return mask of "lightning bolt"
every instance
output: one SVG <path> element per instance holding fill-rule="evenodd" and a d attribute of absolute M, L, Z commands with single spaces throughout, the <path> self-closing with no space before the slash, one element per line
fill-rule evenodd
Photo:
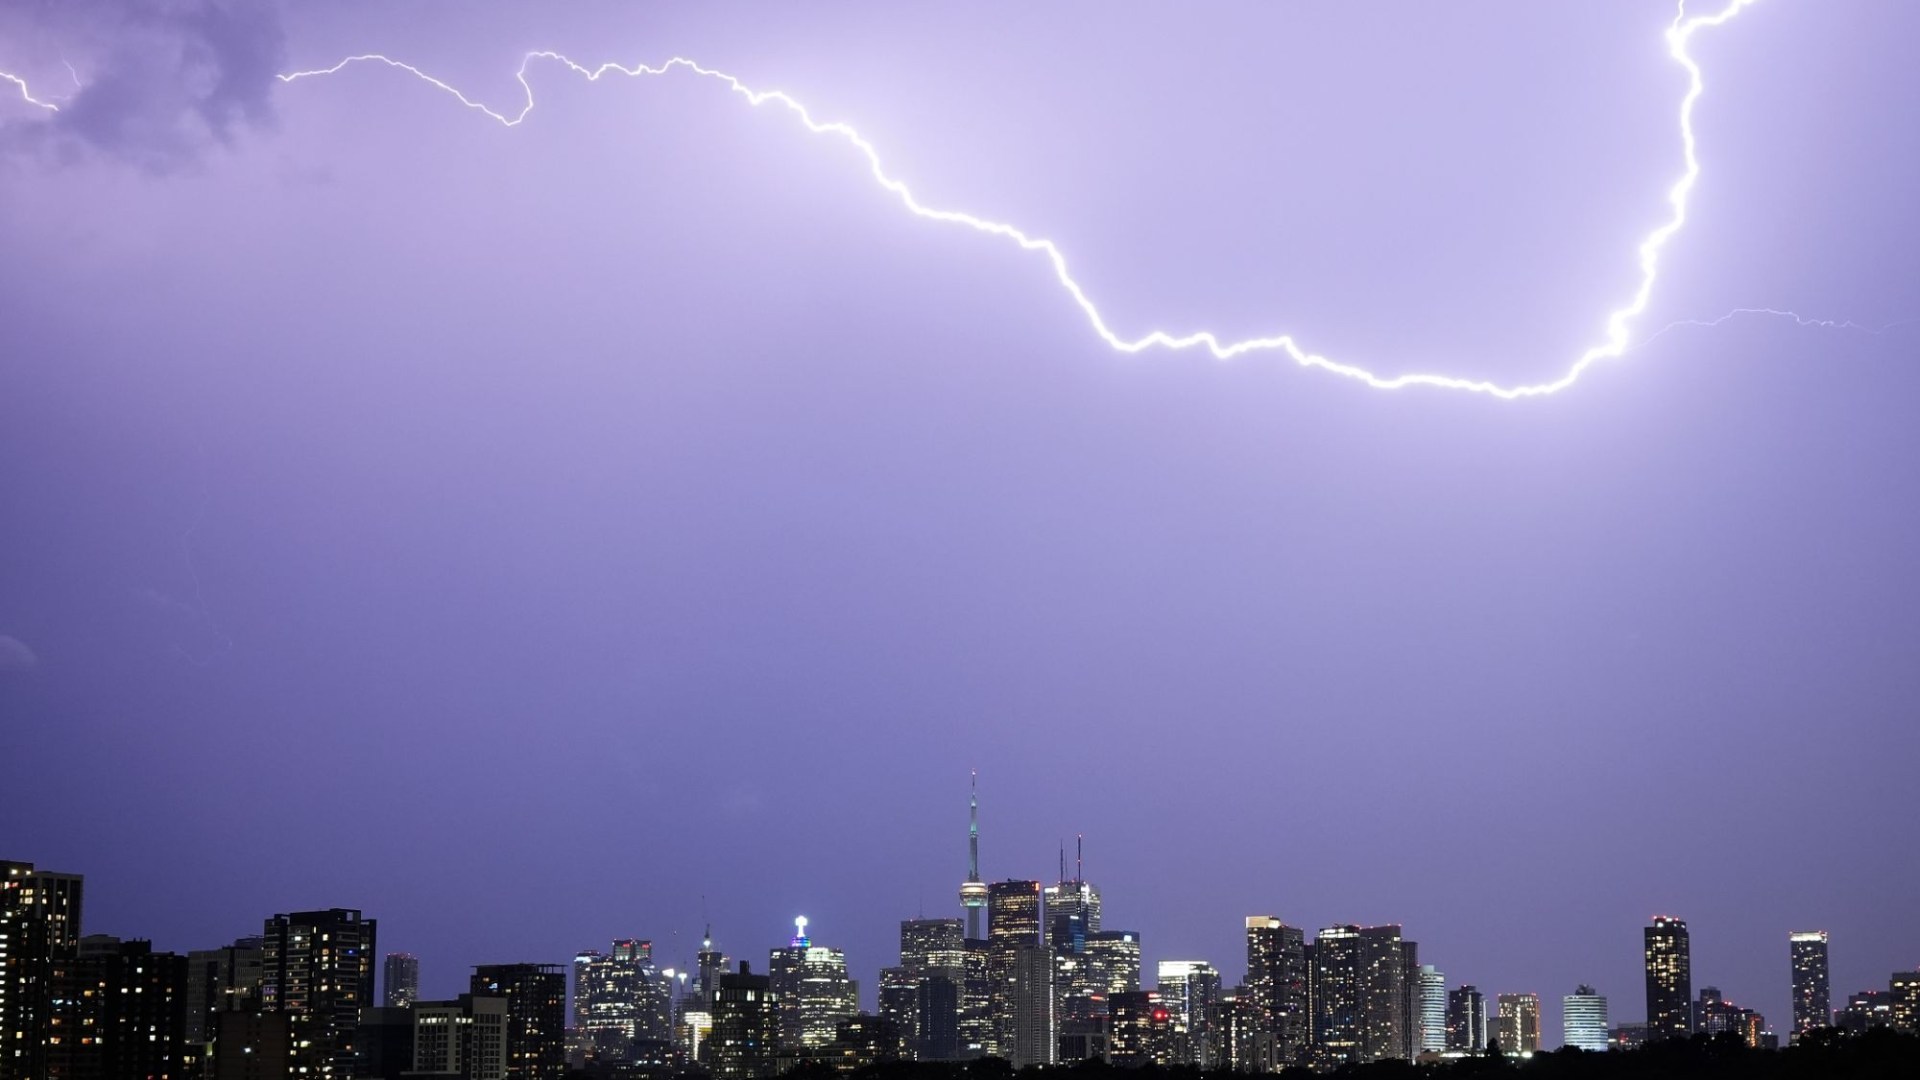
<path fill-rule="evenodd" d="M 28 104 L 53 112 L 59 112 L 58 104 L 34 98 L 28 83 L 24 78 L 4 71 L 0 71 L 0 81 L 11 83 L 19 89 L 21 97 Z"/>
<path fill-rule="evenodd" d="M 1760 307 L 1739 307 L 1710 320 L 1688 319 L 1671 322 L 1639 341 L 1633 348 L 1643 348 L 1675 330 L 1687 328 L 1715 328 L 1735 319 L 1749 317 L 1764 317 L 1789 321 L 1802 328 L 1849 331 L 1875 336 L 1882 336 L 1893 329 L 1913 323 L 1915 319 L 1903 319 L 1877 326 L 1872 326 L 1848 320 L 1810 318 L 1789 310 Z"/>
<path fill-rule="evenodd" d="M 781 90 L 756 90 L 735 76 L 678 56 L 656 65 L 607 63 L 591 68 L 552 50 L 525 53 L 515 75 L 524 95 L 518 110 L 499 111 L 415 66 L 375 52 L 349 56 L 328 67 L 280 74 L 276 77 L 285 84 L 339 74 L 352 66 L 377 65 L 403 72 L 454 98 L 462 106 L 511 129 L 527 121 L 537 103 L 528 72 L 538 62 L 554 63 L 592 83 L 614 74 L 631 77 L 664 76 L 680 71 L 719 83 L 754 107 L 773 105 L 788 112 L 810 133 L 842 140 L 864 159 L 873 182 L 918 218 L 967 228 L 1000 239 L 1046 259 L 1058 283 L 1102 342 L 1117 352 L 1134 355 L 1151 349 L 1202 350 L 1223 361 L 1253 353 L 1279 352 L 1301 367 L 1326 371 L 1384 391 L 1424 386 L 1513 400 L 1547 396 L 1570 387 L 1595 365 L 1620 357 L 1683 325 L 1716 325 L 1743 313 L 1790 317 L 1802 325 L 1838 328 L 1856 324 L 1811 319 L 1772 309 L 1739 309 L 1717 320 L 1674 322 L 1636 343 L 1632 326 L 1647 311 L 1654 293 L 1663 252 L 1687 224 L 1690 201 L 1701 172 L 1694 123 L 1695 106 L 1706 90 L 1703 71 L 1688 49 L 1696 33 L 1727 24 L 1759 0 L 1730 0 L 1714 14 L 1688 16 L 1685 0 L 1678 0 L 1675 17 L 1664 33 L 1668 54 L 1687 74 L 1688 85 L 1677 110 L 1684 171 L 1666 192 L 1667 216 L 1637 245 L 1639 283 L 1627 302 L 1608 313 L 1604 337 L 1577 356 L 1559 377 L 1547 381 L 1512 385 L 1426 372 L 1384 375 L 1307 350 L 1290 333 L 1228 341 L 1207 330 L 1179 334 L 1158 329 L 1134 338 L 1118 333 L 1069 270 L 1068 260 L 1058 245 L 1010 224 L 963 211 L 930 206 L 920 201 L 906 183 L 886 171 L 879 150 L 848 123 L 817 120 L 803 103 Z M 57 106 L 31 98 L 24 80 L 0 73 L 19 85 L 26 100 L 51 110 Z"/>

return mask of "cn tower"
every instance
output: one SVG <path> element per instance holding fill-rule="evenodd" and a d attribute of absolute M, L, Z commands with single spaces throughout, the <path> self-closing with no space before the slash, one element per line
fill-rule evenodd
<path fill-rule="evenodd" d="M 979 839 L 977 785 L 977 769 L 972 774 L 970 801 L 969 854 L 969 876 L 961 886 L 959 892 L 961 902 L 966 911 L 967 920 L 966 935 L 968 939 L 981 939 L 980 930 L 981 911 L 986 907 L 988 898 L 988 887 L 981 878 L 979 870 Z"/>

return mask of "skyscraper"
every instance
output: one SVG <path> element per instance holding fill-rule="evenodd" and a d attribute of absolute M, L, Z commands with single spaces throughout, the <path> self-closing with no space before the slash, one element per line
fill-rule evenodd
<path fill-rule="evenodd" d="M 1041 886 L 1037 880 L 1006 880 L 988 885 L 988 945 L 989 1009 L 992 1031 L 988 1054 L 1011 1058 L 1014 1052 L 1014 1027 L 1019 1005 L 1016 1000 L 1016 964 L 1024 947 L 1041 948 L 1040 915 Z"/>
<path fill-rule="evenodd" d="M 1109 998 L 1114 994 L 1138 992 L 1141 987 L 1141 948 L 1140 935 L 1134 931 L 1116 930 L 1101 930 L 1088 935 L 1089 976 L 1102 993 Z"/>
<path fill-rule="evenodd" d="M 807 919 L 803 916 L 795 919 L 796 932 L 788 947 L 771 949 L 769 975 L 779 1017 L 779 1034 L 781 1045 L 788 1048 L 819 1048 L 833 1042 L 839 1022 L 858 1014 L 857 985 L 848 978 L 846 961 L 842 950 L 814 945 L 807 934 Z"/>
<path fill-rule="evenodd" d="M 1360 928 L 1362 1016 L 1360 1060 L 1410 1059 L 1409 1025 L 1411 1021 L 1411 997 L 1408 985 L 1407 953 L 1416 946 L 1404 940 L 1398 924 Z"/>
<path fill-rule="evenodd" d="M 1447 1051 L 1459 1053 L 1477 1053 L 1486 1047 L 1488 1037 L 1485 998 L 1474 985 L 1461 985 L 1447 995 Z"/>
<path fill-rule="evenodd" d="M 1890 1026 L 1909 1034 L 1920 1035 L 1920 970 L 1893 973 L 1890 977 L 1886 1000 L 1888 1004 L 1887 1017 Z"/>
<path fill-rule="evenodd" d="M 1509 1055 L 1536 1053 L 1540 1048 L 1540 1002 L 1536 993 L 1499 994 L 1496 1000 L 1499 1047 Z"/>
<path fill-rule="evenodd" d="M 962 1005 L 961 992 L 967 974 L 967 953 L 963 922 L 959 919 L 913 919 L 900 923 L 900 966 L 882 971 L 881 1013 L 894 1021 L 909 1055 L 918 1058 L 925 1054 L 939 1054 L 942 1061 L 960 1056 L 959 1031 Z M 944 979 L 945 987 L 930 994 L 921 992 L 924 984 L 933 979 Z M 947 1017 L 938 1011 L 952 1004 L 954 1015 Z M 923 1018 L 934 1027 L 922 1034 Z"/>
<path fill-rule="evenodd" d="M 981 937 L 980 912 L 987 907 L 989 890 L 979 873 L 979 839 L 977 785 L 977 771 L 971 780 L 968 852 L 968 877 L 960 888 L 959 895 L 966 917 L 966 938 L 977 939 Z"/>
<path fill-rule="evenodd" d="M 48 1036 L 52 966 L 56 959 L 70 956 L 77 948 L 81 932 L 83 877 L 38 870 L 30 863 L 0 861 L 0 1080 L 39 1080 L 47 1074 L 45 1054 Z"/>
<path fill-rule="evenodd" d="M 415 1001 L 413 1009 L 413 1061 L 407 1072 L 487 1080 L 505 1080 L 507 1073 L 509 1006 L 505 998 L 467 994 L 451 1001 Z"/>
<path fill-rule="evenodd" d="M 383 1002 L 386 1007 L 408 1007 L 418 999 L 419 965 L 418 958 L 409 953 L 395 952 L 386 955 L 383 967 Z"/>
<path fill-rule="evenodd" d="M 515 963 L 476 966 L 470 980 L 471 995 L 504 998 L 507 1004 L 506 1047 L 506 1080 L 559 1080 L 566 1072 L 566 972 L 560 964 Z"/>
<path fill-rule="evenodd" d="M 1692 993 L 1690 971 L 1690 942 L 1686 924 L 1682 919 L 1657 915 L 1644 932 L 1644 951 L 1647 1037 L 1649 1041 L 1687 1037 L 1691 1032 Z"/>
<path fill-rule="evenodd" d="M 1592 986 L 1582 984 L 1571 994 L 1563 996 L 1563 1043 L 1567 1046 L 1589 1051 L 1602 1052 L 1608 1049 L 1609 1021 L 1607 999 L 1597 993 Z"/>
<path fill-rule="evenodd" d="M 294 1070 L 306 1069 L 309 1076 L 348 1077 L 354 1072 L 359 1012 L 374 1003 L 377 920 L 364 918 L 358 909 L 331 909 L 274 915 L 265 921 L 263 932 L 262 1009 L 288 1015 Z"/>
<path fill-rule="evenodd" d="M 1793 1036 L 1797 1038 L 1814 1029 L 1829 1026 L 1832 1022 L 1829 985 L 1828 933 L 1824 931 L 1793 932 L 1789 935 L 1793 998 Z"/>
<path fill-rule="evenodd" d="M 1423 965 L 1418 969 L 1416 997 L 1416 1024 L 1413 1048 L 1416 1056 L 1425 1053 L 1444 1053 L 1447 1049 L 1447 998 L 1444 973 L 1432 965 Z"/>
<path fill-rule="evenodd" d="M 1055 996 L 1053 982 L 1054 963 L 1051 953 L 1041 943 L 1021 944 L 1013 953 L 1011 975 L 1011 1013 L 1002 1052 L 1016 1069 L 1053 1063 L 1056 1051 Z"/>
<path fill-rule="evenodd" d="M 1257 1021 L 1269 1035 L 1268 1043 L 1272 1059 L 1268 1067 L 1305 1063 L 1312 1029 L 1308 1011 L 1308 983 L 1303 930 L 1287 925 L 1276 916 L 1249 916 L 1245 921 L 1247 945 L 1246 982 Z"/>
<path fill-rule="evenodd" d="M 1313 945 L 1309 995 L 1313 1011 L 1313 1040 L 1317 1064 L 1331 1066 L 1362 1061 L 1363 1034 L 1366 1017 L 1361 933 L 1357 925 L 1321 929 L 1316 936 Z"/>
<path fill-rule="evenodd" d="M 224 1013 L 256 1010 L 260 1007 L 264 970 L 264 954 L 262 938 L 241 938 L 225 948 L 192 951 L 187 956 L 186 1018 L 185 1035 L 190 1051 L 200 1055 L 215 1037 L 217 1019 Z"/>

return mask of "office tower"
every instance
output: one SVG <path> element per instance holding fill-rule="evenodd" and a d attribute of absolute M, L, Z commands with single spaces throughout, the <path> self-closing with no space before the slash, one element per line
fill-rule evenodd
<path fill-rule="evenodd" d="M 622 1061 L 630 1059 L 637 1039 L 663 1043 L 672 1038 L 671 989 L 665 976 L 655 967 L 650 940 L 623 939 L 614 941 L 608 954 L 588 949 L 574 959 L 574 1005 L 575 1027 L 590 1045 L 590 1054 L 598 1061 Z"/>
<path fill-rule="evenodd" d="M 505 1080 L 559 1080 L 566 1072 L 566 971 L 560 964 L 517 963 L 475 966 L 469 986 L 471 996 L 503 998 L 506 1003 Z"/>
<path fill-rule="evenodd" d="M 770 950 L 769 975 L 779 1014 L 779 1038 L 783 1048 L 822 1048 L 834 1040 L 838 1023 L 859 1013 L 857 985 L 848 978 L 846 961 L 842 950 L 814 945 L 807 934 L 807 919 L 803 916 L 795 919 L 796 932 L 788 947 Z"/>
<path fill-rule="evenodd" d="M 912 1058 L 921 1061 L 946 1061 L 958 1059 L 962 1053 L 960 1034 L 960 991 L 958 982 L 946 975 L 934 974 L 920 979 L 914 987 L 913 1042 L 911 1046 Z"/>
<path fill-rule="evenodd" d="M 55 960 L 73 954 L 80 938 L 84 879 L 79 875 L 39 871 L 31 863 L 0 861 L 0 1080 L 41 1080 L 47 1072 L 45 1053 L 48 1037 L 51 967 Z"/>
<path fill-rule="evenodd" d="M 1308 985 L 1303 930 L 1287 925 L 1275 916 L 1255 916 L 1246 918 L 1247 966 L 1246 984 L 1257 1019 L 1270 1037 L 1271 1067 L 1307 1063 L 1312 1026 L 1308 1011 Z"/>
<path fill-rule="evenodd" d="M 294 1052 L 292 1068 L 309 1076 L 342 1078 L 353 1074 L 360 1009 L 374 1004 L 376 923 L 352 908 L 277 914 L 264 922 L 261 1008 L 287 1015 Z"/>
<path fill-rule="evenodd" d="M 968 877 L 960 888 L 959 894 L 966 918 L 966 937 L 970 940 L 981 938 L 980 913 L 988 906 L 989 888 L 981 878 L 979 870 L 979 843 L 977 777 L 977 772 L 972 774 L 969 805 L 970 815 L 968 846 Z"/>
<path fill-rule="evenodd" d="M 1427 1053 L 1438 1054 L 1447 1051 L 1447 997 L 1444 974 L 1433 965 L 1421 965 L 1416 976 L 1414 1056 Z M 1604 1043 L 1604 1029 L 1601 1037 Z"/>
<path fill-rule="evenodd" d="M 1276 1072 L 1273 1062 L 1272 1037 L 1263 1017 L 1256 1008 L 1252 991 L 1243 984 L 1222 990 L 1214 1002 L 1207 1023 L 1208 1036 L 1203 1056 L 1215 1069 L 1236 1072 Z"/>
<path fill-rule="evenodd" d="M 779 1037 L 779 1018 L 769 977 L 753 975 L 747 962 L 741 961 L 738 973 L 720 976 L 713 1006 L 713 1026 L 708 1045 L 713 1074 L 719 1080 L 743 1080 L 774 1075 L 776 1067 L 776 1053 Z"/>
<path fill-rule="evenodd" d="M 1222 983 L 1218 972 L 1210 963 L 1203 961 L 1159 961 L 1158 966 L 1156 991 L 1164 1008 L 1170 1013 L 1175 1042 L 1174 1057 L 1176 1063 L 1197 1065 L 1205 1070 L 1214 1066 L 1206 1054 L 1210 1038 L 1208 1022 L 1222 991 Z"/>
<path fill-rule="evenodd" d="M 1114 994 L 1138 992 L 1141 988 L 1141 945 L 1138 933 L 1124 930 L 1102 930 L 1090 934 L 1087 941 L 1089 977 L 1094 986 L 1109 998 Z"/>
<path fill-rule="evenodd" d="M 125 941 L 101 934 L 81 938 L 77 949 L 55 958 L 50 968 L 48 1026 L 50 1036 L 45 1053 L 46 1077 L 53 1080 L 141 1080 L 179 1076 L 182 1072 L 185 1029 L 186 957 L 153 951 L 148 941 Z"/>
<path fill-rule="evenodd" d="M 1420 1022 L 1420 965 L 1417 942 L 1402 939 L 1400 943 L 1401 968 L 1400 977 L 1400 1031 L 1402 1042 L 1396 1056 L 1404 1060 L 1413 1061 L 1420 1052 L 1419 1040 Z"/>
<path fill-rule="evenodd" d="M 921 1043 L 927 1041 L 920 1028 L 921 1014 L 926 1008 L 940 1009 L 948 996 L 937 993 L 930 999 L 920 993 L 921 984 L 936 977 L 948 981 L 955 1013 L 952 1017 L 936 1016 L 931 1018 L 937 1030 L 930 1045 L 945 1055 L 938 1060 L 947 1060 L 959 1057 L 959 1032 L 962 1006 L 961 991 L 967 977 L 967 946 L 962 919 L 915 919 L 900 922 L 900 967 L 883 970 L 880 997 L 881 1013 L 895 1021 L 909 1057 L 919 1055 Z M 952 1027 L 955 1044 L 950 1050 L 940 1040 L 947 1029 Z"/>
<path fill-rule="evenodd" d="M 1893 973 L 1890 978 L 1887 999 L 1888 1006 L 1887 1017 L 1889 1025 L 1898 1030 L 1911 1034 L 1920 1035 L 1920 970 Z"/>
<path fill-rule="evenodd" d="M 1597 993 L 1593 987 L 1582 984 L 1571 994 L 1563 996 L 1563 1044 L 1569 1047 L 1598 1052 L 1608 1050 L 1609 1021 L 1607 999 Z"/>
<path fill-rule="evenodd" d="M 1644 950 L 1647 1036 L 1650 1042 L 1673 1037 L 1686 1038 L 1691 1032 L 1691 1012 L 1690 943 L 1686 923 L 1681 919 L 1656 915 L 1652 925 L 1644 929 Z"/>
<path fill-rule="evenodd" d="M 994 1040 L 992 1009 L 992 985 L 989 943 L 983 939 L 967 938 L 966 943 L 966 962 L 964 978 L 959 988 L 960 1000 L 959 1033 L 962 1058 L 975 1058 L 991 1053 Z"/>
<path fill-rule="evenodd" d="M 450 1001 L 417 1001 L 412 1008 L 414 1057 L 410 1072 L 456 1076 L 466 1080 L 508 1080 L 510 1001 L 504 997 L 467 994 Z"/>
<path fill-rule="evenodd" d="M 216 1037 L 216 1022 L 221 1013 L 259 1010 L 264 976 L 264 951 L 261 937 L 241 938 L 229 946 L 217 949 L 192 951 L 187 956 L 186 1019 L 185 1037 L 190 1048 L 202 1048 Z"/>
<path fill-rule="evenodd" d="M 900 966 L 915 977 L 936 974 L 956 978 L 965 971 L 965 940 L 962 921 L 958 919 L 912 919 L 900 923 Z"/>
<path fill-rule="evenodd" d="M 1447 1004 L 1447 1052 L 1477 1053 L 1485 1048 L 1488 1040 L 1487 1019 L 1484 997 L 1474 985 L 1463 985 L 1448 993 Z"/>
<path fill-rule="evenodd" d="M 1103 1025 L 1106 992 L 1102 980 L 1096 976 L 1094 959 L 1088 951 L 1089 936 L 1101 930 L 1101 900 L 1099 890 L 1084 880 L 1077 841 L 1074 878 L 1066 878 L 1063 848 L 1061 855 L 1061 879 L 1043 892 L 1043 941 L 1053 957 L 1056 1031 L 1065 1031 L 1069 1025 L 1082 1037 L 1075 1043 L 1074 1053 L 1086 1053 L 1104 1039 L 1091 1039 Z M 1058 1046 L 1054 1057 L 1061 1059 Z"/>
<path fill-rule="evenodd" d="M 1828 935 L 1824 930 L 1789 933 L 1793 999 L 1793 1036 L 1797 1038 L 1812 1030 L 1831 1025 L 1829 977 Z"/>
<path fill-rule="evenodd" d="M 404 1008 L 409 1006 L 418 998 L 419 964 L 417 957 L 409 953 L 395 952 L 386 955 L 383 966 L 383 1003 L 388 1008 Z"/>
<path fill-rule="evenodd" d="M 696 958 L 696 963 L 698 990 L 704 1000 L 704 1006 L 710 1010 L 721 977 L 729 973 L 729 962 L 725 954 L 714 948 L 711 933 L 711 928 L 709 924 L 704 930 L 701 949 Z"/>
<path fill-rule="evenodd" d="M 1110 1060 L 1113 1065 L 1124 1067 L 1173 1064 L 1173 1039 L 1171 1013 L 1159 1000 L 1157 993 L 1150 991 L 1114 994 L 1109 1000 L 1111 1030 L 1110 1039 Z"/>
<path fill-rule="evenodd" d="M 1498 1038 L 1500 1049 L 1508 1055 L 1531 1054 L 1540 1050 L 1540 1004 L 1538 996 L 1532 993 L 1500 994 L 1496 999 Z"/>
<path fill-rule="evenodd" d="M 1056 1049 L 1055 1006 L 1052 956 L 1044 946 L 1034 943 L 1019 946 L 1014 953 L 1011 969 L 1011 1011 L 1003 1053 L 1016 1069 L 1053 1063 Z"/>
<path fill-rule="evenodd" d="M 1013 1054 L 1014 1024 L 1018 1008 L 1015 998 L 1015 964 L 1023 948 L 1041 946 L 1040 923 L 1041 886 L 1037 881 L 1008 880 L 989 884 L 988 889 L 988 939 L 989 1012 L 991 1020 L 991 1040 L 987 1050 L 989 1055 L 1011 1058 Z"/>

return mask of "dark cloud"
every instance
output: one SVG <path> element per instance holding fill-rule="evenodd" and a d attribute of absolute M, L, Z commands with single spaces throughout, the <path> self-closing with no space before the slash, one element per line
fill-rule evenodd
<path fill-rule="evenodd" d="M 271 98 L 284 55 L 284 36 L 277 4 L 260 0 L 108 0 L 102 2 L 43 5 L 26 17 L 34 29 L 22 36 L 75 57 L 83 85 L 53 115 L 13 123 L 1 131 L 10 148 L 36 150 L 64 161 L 102 152 L 150 171 L 166 172 L 186 165 L 211 146 L 228 144 L 243 127 L 269 127 L 273 119 Z"/>
<path fill-rule="evenodd" d="M 14 637 L 7 635 L 0 635 L 0 673 L 8 673 L 29 671 L 38 666 L 39 658 L 25 643 Z"/>

